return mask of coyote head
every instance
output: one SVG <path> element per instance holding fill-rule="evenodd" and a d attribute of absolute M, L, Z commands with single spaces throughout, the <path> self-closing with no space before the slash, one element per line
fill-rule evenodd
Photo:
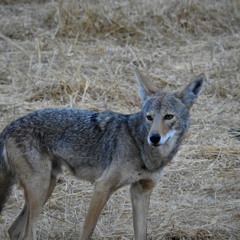
<path fill-rule="evenodd" d="M 148 130 L 148 134 L 147 138 L 148 144 L 154 147 L 162 146 L 168 144 L 174 143 L 187 131 L 189 123 L 189 110 L 197 97 L 202 87 L 205 80 L 205 75 L 201 74 L 181 91 L 173 93 L 166 92 L 160 91 L 154 86 L 136 69 L 136 74 L 137 80 L 139 87 L 139 93 L 142 100 L 142 112 L 144 116 Z"/>

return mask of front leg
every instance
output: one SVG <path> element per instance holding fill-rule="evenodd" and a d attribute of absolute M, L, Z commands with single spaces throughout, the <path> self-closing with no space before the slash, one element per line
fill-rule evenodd
<path fill-rule="evenodd" d="M 139 180 L 141 181 L 132 184 L 130 189 L 132 205 L 133 213 L 134 234 L 136 240 L 146 240 L 147 238 L 147 220 L 148 210 L 150 199 L 151 194 L 154 186 L 156 184 L 151 180 Z"/>
<path fill-rule="evenodd" d="M 89 240 L 94 230 L 98 220 L 100 214 L 102 210 L 110 196 L 114 191 L 114 189 L 111 185 L 111 182 L 108 182 L 100 181 L 95 184 L 92 198 L 90 204 L 85 221 L 82 234 L 81 236 L 81 240 Z"/>

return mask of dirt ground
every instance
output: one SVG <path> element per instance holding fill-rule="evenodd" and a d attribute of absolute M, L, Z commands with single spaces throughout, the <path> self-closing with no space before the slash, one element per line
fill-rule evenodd
<path fill-rule="evenodd" d="M 165 170 L 162 180 L 155 189 L 151 199 L 148 223 L 148 239 L 190 240 L 197 239 L 235 240 L 240 239 L 240 142 L 229 134 L 229 129 L 240 126 L 240 0 L 204 0 L 164 1 L 124 0 L 120 1 L 108 0 L 76 0 L 60 1 L 1 0 L 0 7 L 0 129 L 15 119 L 31 111 L 47 107 L 73 107 L 93 109 L 98 111 L 109 110 L 127 113 L 139 112 L 140 102 L 134 77 L 134 66 L 138 66 L 156 85 L 167 90 L 176 90 L 201 73 L 205 73 L 208 79 L 201 94 L 191 112 L 191 125 L 188 137 L 174 161 Z M 91 195 L 92 188 L 90 184 L 79 181 L 67 174 L 61 177 L 52 196 L 43 209 L 38 226 L 38 239 L 79 240 L 84 219 Z M 134 239 L 133 233 L 131 207 L 128 186 L 115 193 L 105 207 L 94 233 L 93 239 Z M 22 192 L 16 186 L 0 218 L 0 240 L 8 239 L 7 230 L 23 206 Z"/>

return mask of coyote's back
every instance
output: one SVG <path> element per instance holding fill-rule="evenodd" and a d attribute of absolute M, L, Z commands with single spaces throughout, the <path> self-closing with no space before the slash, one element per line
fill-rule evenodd
<path fill-rule="evenodd" d="M 121 187 L 130 184 L 130 188 L 133 211 L 134 231 L 136 239 L 146 239 L 147 229 L 147 212 L 151 193 L 153 188 L 159 180 L 163 167 L 174 157 L 189 126 L 189 110 L 201 89 L 205 78 L 203 74 L 198 77 L 181 91 L 172 93 L 161 92 L 149 83 L 141 73 L 136 71 L 140 95 L 142 99 L 142 108 L 140 112 L 128 115 L 111 112 L 95 112 L 87 110 L 64 108 L 43 109 L 29 114 L 13 122 L 4 129 L 0 136 L 0 211 L 5 202 L 12 186 L 15 181 L 24 189 L 25 204 L 21 212 L 9 230 L 10 239 L 36 239 L 37 220 L 43 206 L 50 196 L 56 184 L 57 178 L 63 167 L 67 168 L 78 178 L 89 181 L 94 184 L 93 195 L 86 218 L 81 239 L 89 239 L 93 232 L 102 209 L 112 193 Z"/>

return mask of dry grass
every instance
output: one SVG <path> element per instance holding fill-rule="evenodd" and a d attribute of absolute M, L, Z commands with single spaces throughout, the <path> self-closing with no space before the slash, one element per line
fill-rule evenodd
<path fill-rule="evenodd" d="M 240 106 L 239 102 L 240 94 L 240 4 L 238 0 L 226 1 L 222 0 L 160 1 L 127 0 L 53 1 L 3 0 L 0 6 L 0 123 L 1 129 L 12 120 L 30 111 L 44 107 L 65 106 L 88 108 L 96 110 L 111 110 L 127 113 L 138 111 L 140 102 L 137 96 L 136 84 L 133 79 L 133 66 L 138 65 L 160 87 L 173 90 L 183 85 L 194 76 L 202 72 L 207 74 L 208 80 L 198 102 L 192 110 L 192 123 L 188 138 L 172 164 L 167 167 L 161 182 L 155 190 L 152 197 L 149 215 L 149 239 L 191 240 L 196 239 L 240 239 L 240 153 L 239 142 L 229 134 L 228 129 L 239 129 Z M 65 174 L 60 180 L 52 196 L 41 214 L 38 230 L 39 239 L 78 239 L 81 229 L 91 195 L 91 186 Z M 127 188 L 123 188 L 113 195 L 104 210 L 94 234 L 94 239 L 133 239 L 130 199 Z M 16 187 L 0 219 L 0 239 L 7 239 L 6 231 L 22 207 L 23 201 L 21 191 Z"/>

